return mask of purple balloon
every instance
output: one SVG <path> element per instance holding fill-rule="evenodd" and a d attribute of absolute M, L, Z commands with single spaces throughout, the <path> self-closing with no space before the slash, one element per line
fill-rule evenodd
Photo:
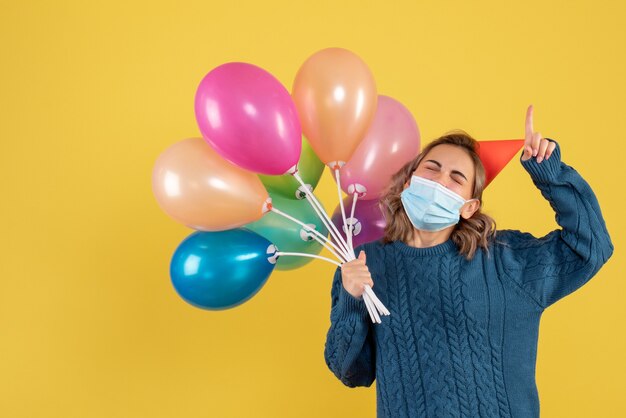
<path fill-rule="evenodd" d="M 386 221 L 380 208 L 378 200 L 364 200 L 358 199 L 356 204 L 354 218 L 354 226 L 353 247 L 382 238 L 384 234 L 384 229 L 386 225 Z M 339 231 L 343 231 L 343 219 L 341 213 L 341 208 L 339 204 L 332 215 L 332 221 Z M 350 219 L 353 200 L 353 196 L 348 196 L 343 199 L 346 215 L 346 219 Z M 346 237 L 345 232 L 342 236 Z"/>
<path fill-rule="evenodd" d="M 301 128 L 295 105 L 289 93 L 277 79 L 265 70 L 251 64 L 234 62 L 221 65 L 207 74 L 198 86 L 195 98 L 195 113 L 199 128 L 206 141 L 224 158 L 234 164 L 248 170 L 267 175 L 281 175 L 297 164 L 301 151 Z"/>

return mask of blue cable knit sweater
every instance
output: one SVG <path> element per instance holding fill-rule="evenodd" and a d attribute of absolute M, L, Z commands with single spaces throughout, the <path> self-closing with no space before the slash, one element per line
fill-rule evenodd
<path fill-rule="evenodd" d="M 378 241 L 357 247 L 356 254 L 362 249 L 367 253 L 367 264 L 374 280 L 376 294 L 391 312 L 390 316 L 382 317 L 382 324 L 372 325 L 363 301 L 353 297 L 343 288 L 340 268 L 335 273 L 332 289 L 331 325 L 327 335 L 325 358 L 330 369 L 347 387 L 368 386 L 377 381 L 377 417 L 399 418 L 404 417 L 505 417 L 526 418 L 539 416 L 539 402 L 535 379 L 536 356 L 540 316 L 547 307 L 585 284 L 611 256 L 613 249 L 596 197 L 589 186 L 573 168 L 561 162 L 558 144 L 551 157 L 540 164 L 533 158 L 521 163 L 556 213 L 556 221 L 562 227 L 540 238 L 514 230 L 500 230 L 487 252 L 480 249 L 470 262 L 460 254 L 452 240 L 429 248 L 414 248 L 398 240 L 385 245 Z"/>

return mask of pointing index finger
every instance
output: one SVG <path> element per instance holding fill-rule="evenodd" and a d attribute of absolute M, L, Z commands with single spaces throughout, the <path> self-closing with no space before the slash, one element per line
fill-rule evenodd
<path fill-rule="evenodd" d="M 525 127 L 525 145 L 531 145 L 532 142 L 534 129 L 533 128 L 533 105 L 530 105 L 527 110 L 526 116 Z"/>

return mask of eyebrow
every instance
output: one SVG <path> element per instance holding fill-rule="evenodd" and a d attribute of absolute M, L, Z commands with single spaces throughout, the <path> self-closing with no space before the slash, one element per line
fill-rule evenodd
<path fill-rule="evenodd" d="M 460 171 L 456 170 L 452 170 L 451 173 L 453 174 L 457 174 L 461 176 L 467 181 L 468 181 L 466 176 Z M 427 160 L 424 162 L 430 162 L 436 165 L 440 168 L 442 167 L 441 163 L 435 160 Z"/>

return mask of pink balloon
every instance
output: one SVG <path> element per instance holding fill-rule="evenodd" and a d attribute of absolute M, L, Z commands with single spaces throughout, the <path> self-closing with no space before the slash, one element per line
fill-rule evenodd
<path fill-rule="evenodd" d="M 276 78 L 266 71 L 251 64 L 235 62 L 224 64 L 214 69 L 205 76 L 198 87 L 195 98 L 195 112 L 198 125 L 204 138 L 221 156 L 232 163 L 248 170 L 267 175 L 283 175 L 297 164 L 301 150 L 301 128 L 296 108 L 289 93 Z"/>
<path fill-rule="evenodd" d="M 420 148 L 420 133 L 416 122 L 409 110 L 397 101 L 389 97 L 381 95 L 378 98 L 377 110 L 372 123 L 366 135 L 350 159 L 340 170 L 342 190 L 351 196 L 356 191 L 360 193 L 360 199 L 370 200 L 379 198 L 385 187 L 389 184 L 392 175 L 407 162 L 418 155 Z"/>

